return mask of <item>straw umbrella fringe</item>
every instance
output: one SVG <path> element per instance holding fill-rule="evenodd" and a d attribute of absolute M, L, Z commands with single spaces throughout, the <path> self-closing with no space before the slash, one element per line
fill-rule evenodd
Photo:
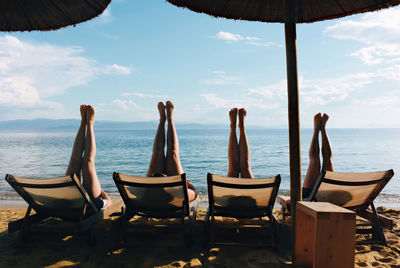
<path fill-rule="evenodd" d="M 10 32 L 17 31 L 29 31 L 38 30 L 43 31 L 56 30 L 70 25 L 74 25 L 91 19 L 102 13 L 107 7 L 112 0 L 0 0 L 0 31 Z"/>
<path fill-rule="evenodd" d="M 286 0 L 166 0 L 174 5 L 187 8 L 198 13 L 204 13 L 216 17 L 222 17 L 230 19 L 266 22 L 275 22 L 286 23 Z M 296 23 L 309 23 L 338 18 L 350 15 L 387 8 L 400 4 L 400 0 L 312 0 L 296 0 L 287 2 L 293 2 L 295 5 L 295 13 Z"/>

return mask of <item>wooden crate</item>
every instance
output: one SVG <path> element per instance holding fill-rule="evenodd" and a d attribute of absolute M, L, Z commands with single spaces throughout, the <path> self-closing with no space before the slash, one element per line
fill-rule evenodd
<path fill-rule="evenodd" d="M 332 267 L 339 267 L 343 268 L 350 267 L 354 267 L 355 247 L 356 213 L 354 212 L 332 204 L 327 202 L 309 202 L 301 201 L 297 203 L 296 214 L 296 228 L 294 261 L 295 265 L 307 267 L 321 267 L 325 268 Z"/>

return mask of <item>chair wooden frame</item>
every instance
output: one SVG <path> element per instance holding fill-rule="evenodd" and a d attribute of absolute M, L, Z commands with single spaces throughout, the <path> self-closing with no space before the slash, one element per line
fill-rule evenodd
<path fill-rule="evenodd" d="M 175 218 L 181 221 L 181 226 L 182 240 L 186 245 L 190 245 L 191 234 L 192 230 L 192 223 L 196 220 L 197 208 L 200 199 L 196 197 L 194 206 L 190 207 L 187 190 L 187 182 L 185 173 L 176 176 L 180 176 L 180 181 L 173 182 L 159 183 L 150 182 L 154 177 L 149 178 L 149 183 L 139 182 L 133 180 L 129 181 L 120 179 L 120 173 L 114 171 L 113 178 L 126 207 L 121 208 L 121 216 L 114 221 L 112 229 L 114 230 L 114 247 L 126 240 L 126 233 L 129 221 L 135 216 L 139 216 L 147 218 L 172 219 Z M 182 188 L 184 199 L 181 206 L 168 209 L 164 208 L 162 210 L 156 209 L 148 209 L 137 207 L 131 205 L 130 198 L 125 190 L 124 186 L 132 186 L 140 188 L 154 188 L 165 189 L 165 188 L 181 186 Z M 138 245 L 144 245 L 144 243 L 138 243 Z M 171 227 L 169 226 L 157 226 L 160 227 Z M 142 179 L 147 177 L 136 177 Z"/>
<path fill-rule="evenodd" d="M 53 179 L 65 179 L 69 177 L 71 181 L 60 183 L 43 183 L 46 179 L 29 179 L 30 183 L 19 183 L 14 176 L 7 173 L 5 179 L 18 194 L 29 204 L 26 212 L 24 218 L 9 222 L 8 227 L 8 231 L 11 233 L 19 230 L 18 241 L 20 242 L 25 241 L 31 229 L 34 225 L 39 224 L 52 217 L 60 219 L 66 222 L 77 224 L 79 228 L 73 227 L 80 233 L 89 232 L 89 243 L 94 243 L 94 228 L 96 224 L 102 217 L 103 212 L 95 207 L 92 199 L 82 186 L 76 176 L 72 174 L 70 176 L 55 178 Z M 36 202 L 34 197 L 23 188 L 35 188 L 42 189 L 70 187 L 75 185 L 82 197 L 82 208 L 52 208 L 40 205 Z M 69 216 L 64 217 L 60 215 L 64 212 L 69 213 Z M 31 214 L 33 209 L 37 213 L 32 215 Z M 25 178 L 20 178 L 25 180 L 29 180 Z M 42 183 L 36 183 L 40 180 Z"/>
<path fill-rule="evenodd" d="M 208 173 L 207 178 L 208 192 L 209 206 L 205 217 L 204 224 L 206 243 L 207 248 L 213 245 L 230 245 L 253 246 L 264 246 L 268 244 L 264 243 L 254 243 L 248 244 L 240 243 L 214 242 L 215 226 L 215 216 L 229 217 L 239 219 L 247 219 L 260 218 L 260 221 L 264 216 L 269 218 L 268 224 L 272 229 L 273 242 L 272 247 L 276 250 L 278 247 L 278 226 L 277 221 L 273 215 L 273 208 L 281 181 L 281 178 L 279 174 L 272 178 L 265 178 L 268 179 L 275 179 L 271 182 L 259 184 L 261 183 L 248 184 L 251 181 L 258 182 L 263 179 L 238 179 L 236 183 L 228 182 L 214 181 L 213 178 L 214 174 Z M 254 208 L 242 210 L 228 208 L 226 207 L 217 206 L 214 197 L 213 186 L 216 186 L 229 189 L 244 189 L 251 190 L 267 188 L 273 188 L 267 206 L 258 206 Z M 246 180 L 247 184 L 240 184 L 239 180 Z M 236 225 L 234 228 L 238 228 Z"/>
<path fill-rule="evenodd" d="M 345 173 L 333 172 L 322 170 L 314 186 L 309 198 L 306 200 L 313 201 L 317 201 L 317 195 L 321 185 L 324 183 L 332 185 L 353 187 L 360 186 L 364 186 L 376 184 L 376 188 L 367 196 L 364 203 L 354 206 L 343 206 L 341 207 L 355 211 L 358 216 L 364 219 L 368 219 L 372 228 L 368 229 L 357 228 L 357 233 L 371 233 L 375 241 L 386 245 L 387 242 L 381 225 L 391 228 L 393 225 L 393 220 L 378 214 L 375 208 L 374 201 L 375 199 L 393 176 L 394 174 L 392 169 L 384 171 L 384 175 L 379 179 L 363 181 L 343 181 L 331 179 L 329 178 L 330 174 L 338 175 L 342 174 L 347 175 L 355 174 L 359 175 L 372 173 L 373 172 L 359 173 Z M 289 198 L 279 196 L 278 201 L 282 206 L 282 212 L 283 216 L 289 212 L 291 207 L 286 204 Z M 359 224 L 358 227 L 366 225 L 364 224 Z M 369 206 L 371 210 L 368 210 Z"/>

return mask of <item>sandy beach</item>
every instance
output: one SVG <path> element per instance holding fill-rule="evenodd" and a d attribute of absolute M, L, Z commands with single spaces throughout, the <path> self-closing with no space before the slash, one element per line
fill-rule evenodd
<path fill-rule="evenodd" d="M 132 233 L 128 233 L 129 244 L 111 248 L 112 235 L 110 231 L 112 221 L 116 218 L 115 214 L 120 211 L 122 203 L 118 197 L 113 197 L 114 203 L 112 207 L 106 210 L 104 220 L 97 225 L 96 232 L 97 243 L 90 247 L 86 237 L 67 233 L 62 233 L 51 230 L 47 233 L 40 232 L 33 234 L 29 245 L 23 246 L 17 244 L 17 233 L 8 233 L 8 222 L 23 217 L 27 208 L 19 206 L 0 206 L 0 267 L 144 267 L 291 267 L 289 243 L 290 232 L 288 227 L 284 222 L 280 229 L 280 249 L 275 253 L 271 248 L 228 246 L 213 247 L 209 252 L 205 251 L 202 245 L 202 223 L 205 213 L 205 208 L 200 209 L 196 223 L 193 229 L 194 234 L 192 247 L 186 248 L 180 243 L 179 234 L 172 232 L 153 233 L 152 229 Z M 387 246 L 367 244 L 363 243 L 356 245 L 355 267 L 400 267 L 400 218 L 398 209 L 386 209 L 381 207 L 379 210 L 381 214 L 391 217 L 396 221 L 393 230 L 384 229 L 388 242 Z M 260 235 L 256 232 L 248 236 L 243 239 L 259 239 Z M 232 234 L 220 232 L 219 237 L 223 239 L 229 238 Z M 234 220 L 230 221 L 219 219 L 219 224 L 235 224 Z M 358 234 L 356 241 L 359 243 L 365 238 Z M 161 224 L 161 221 L 153 221 L 152 224 Z M 146 243 L 159 244 L 158 246 L 150 246 Z M 57 226 L 58 222 L 52 222 L 48 224 Z M 163 246 L 164 243 L 177 245 L 171 246 Z M 139 242 L 139 246 L 133 246 L 134 242 Z M 275 211 L 278 217 L 279 212 Z"/>

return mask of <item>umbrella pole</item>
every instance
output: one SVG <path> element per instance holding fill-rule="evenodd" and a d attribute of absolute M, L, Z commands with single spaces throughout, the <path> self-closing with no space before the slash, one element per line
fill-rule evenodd
<path fill-rule="evenodd" d="M 288 97 L 288 110 L 289 132 L 290 164 L 290 188 L 292 227 L 292 260 L 295 264 L 294 253 L 295 229 L 296 211 L 296 203 L 301 200 L 301 167 L 300 144 L 299 106 L 298 87 L 297 53 L 296 34 L 295 3 L 295 1 L 286 1 L 286 8 L 287 16 L 285 24 L 286 59 L 287 63 L 287 75 Z"/>

